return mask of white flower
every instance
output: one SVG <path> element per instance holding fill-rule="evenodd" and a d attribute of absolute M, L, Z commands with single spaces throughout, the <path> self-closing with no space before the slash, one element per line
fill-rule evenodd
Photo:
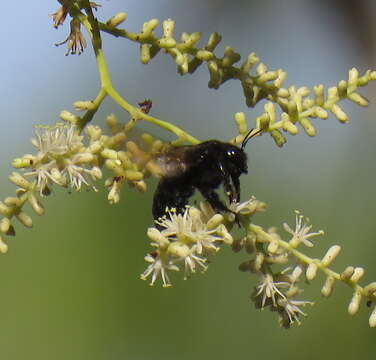
<path fill-rule="evenodd" d="M 38 157 L 41 158 L 47 154 L 58 155 L 62 155 L 70 151 L 75 151 L 82 146 L 83 146 L 82 141 L 83 137 L 78 135 L 75 125 L 67 126 L 61 124 L 54 127 L 39 127 L 36 131 L 36 138 L 32 139 L 32 144 L 38 148 Z"/>
<path fill-rule="evenodd" d="M 37 183 L 41 196 L 49 185 L 54 183 L 61 186 L 69 186 L 79 191 L 83 185 L 89 186 L 96 190 L 96 188 L 91 184 L 91 180 L 99 180 L 102 176 L 101 170 L 97 167 L 92 165 L 94 161 L 94 155 L 86 150 L 82 141 L 83 137 L 78 135 L 77 130 L 75 126 L 56 125 L 55 127 L 38 128 L 36 131 L 36 138 L 32 139 L 32 142 L 39 150 L 37 155 L 31 166 L 32 170 L 24 174 L 27 176 L 33 176 L 37 178 Z"/>
<path fill-rule="evenodd" d="M 281 292 L 280 288 L 288 288 L 291 284 L 288 282 L 275 282 L 273 276 L 270 274 L 262 274 L 261 284 L 256 288 L 257 293 L 253 296 L 255 298 L 262 295 L 261 308 L 263 308 L 267 302 L 267 300 L 271 300 L 273 306 L 277 306 L 277 299 L 284 299 L 287 297 Z"/>
<path fill-rule="evenodd" d="M 182 215 L 173 210 L 167 211 L 167 215 L 163 218 L 156 222 L 161 228 L 165 228 L 160 232 L 166 237 L 186 243 L 196 245 L 196 251 L 198 254 L 202 254 L 204 250 L 210 253 L 218 251 L 219 249 L 216 243 L 220 241 L 224 241 L 228 242 L 228 238 L 229 234 L 224 227 L 220 224 L 212 229 L 208 229 L 207 224 L 203 220 L 202 214 L 199 210 L 192 207 L 187 207 Z"/>
<path fill-rule="evenodd" d="M 171 286 L 171 283 L 167 273 L 167 271 L 179 271 L 179 268 L 173 264 L 172 260 L 167 257 L 163 256 L 161 257 L 158 252 L 153 252 L 155 253 L 145 255 L 145 261 L 149 262 L 150 264 L 141 276 L 141 280 L 146 280 L 151 274 L 151 281 L 150 285 L 153 286 L 157 278 L 161 276 L 163 284 L 163 287 L 167 287 Z"/>
<path fill-rule="evenodd" d="M 241 203 L 233 202 L 230 204 L 229 209 L 235 213 L 241 215 L 249 215 L 255 213 L 255 212 L 265 210 L 266 204 L 258 200 L 253 196 L 248 200 L 246 201 Z"/>
<path fill-rule="evenodd" d="M 162 231 L 163 235 L 169 237 L 177 237 L 178 235 L 189 234 L 192 232 L 192 228 L 193 224 L 192 219 L 189 215 L 188 207 L 183 214 L 177 213 L 175 209 L 171 209 L 167 210 L 167 215 L 155 222 L 162 228 L 164 228 Z"/>
<path fill-rule="evenodd" d="M 314 233 L 309 233 L 309 232 L 313 225 L 309 225 L 309 219 L 301 215 L 299 211 L 295 211 L 296 215 L 296 225 L 295 230 L 292 230 L 288 224 L 284 222 L 283 226 L 286 232 L 290 233 L 293 237 L 290 241 L 291 246 L 297 246 L 301 243 L 309 247 L 313 247 L 313 243 L 308 239 L 314 236 L 325 234 L 322 230 Z"/>
<path fill-rule="evenodd" d="M 288 328 L 296 321 L 300 325 L 301 323 L 299 317 L 302 316 L 308 316 L 299 308 L 307 305 L 312 305 L 315 303 L 308 301 L 302 301 L 285 298 L 279 298 L 278 301 L 278 310 L 280 317 L 280 322 L 281 326 Z"/>

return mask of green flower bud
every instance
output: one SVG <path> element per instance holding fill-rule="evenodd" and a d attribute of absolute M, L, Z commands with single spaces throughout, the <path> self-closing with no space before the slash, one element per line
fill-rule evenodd
<path fill-rule="evenodd" d="M 150 50 L 150 45 L 148 44 L 141 44 L 140 51 L 140 60 L 142 64 L 148 64 L 151 59 Z"/>
<path fill-rule="evenodd" d="M 32 155 L 26 155 L 21 158 L 17 158 L 12 161 L 12 166 L 15 168 L 24 168 L 32 166 L 35 162 L 35 157 Z"/>
<path fill-rule="evenodd" d="M 340 122 L 344 123 L 348 122 L 348 118 L 345 112 L 341 109 L 339 105 L 335 104 L 330 109 L 332 112 Z"/>
<path fill-rule="evenodd" d="M 213 52 L 217 45 L 218 45 L 222 38 L 218 33 L 215 32 L 210 35 L 207 45 L 205 46 L 205 50 L 207 50 L 211 52 Z"/>
<path fill-rule="evenodd" d="M 267 66 L 263 63 L 261 63 L 257 66 L 256 71 L 257 75 L 261 75 L 265 73 L 267 70 Z"/>
<path fill-rule="evenodd" d="M 364 97 L 357 93 L 353 92 L 347 96 L 349 100 L 350 100 L 357 104 L 357 105 L 365 107 L 369 105 L 369 101 Z"/>
<path fill-rule="evenodd" d="M 323 296 L 328 297 L 330 296 L 334 288 L 335 280 L 333 277 L 329 276 L 326 279 L 326 280 L 323 287 L 322 286 L 321 292 Z"/>
<path fill-rule="evenodd" d="M 196 54 L 196 58 L 203 61 L 207 61 L 211 60 L 214 56 L 215 55 L 211 52 L 206 50 L 198 50 Z"/>
<path fill-rule="evenodd" d="M 352 68 L 349 72 L 348 85 L 347 93 L 350 94 L 356 90 L 358 86 L 358 81 L 359 73 L 357 69 L 356 68 Z"/>
<path fill-rule="evenodd" d="M 369 319 L 369 326 L 373 328 L 376 327 L 376 306 L 373 310 Z"/>
<path fill-rule="evenodd" d="M 80 117 L 75 115 L 68 111 L 65 110 L 60 113 L 60 118 L 64 121 L 68 122 L 74 125 L 80 124 L 79 123 L 81 119 Z"/>
<path fill-rule="evenodd" d="M 274 140 L 277 146 L 282 147 L 286 142 L 286 140 L 282 133 L 278 130 L 272 130 L 270 133 L 270 134 Z"/>
<path fill-rule="evenodd" d="M 7 233 L 9 230 L 11 226 L 11 222 L 10 222 L 9 218 L 8 218 L 5 217 L 0 220 L 0 231 L 3 233 Z"/>
<path fill-rule="evenodd" d="M 310 263 L 307 268 L 306 273 L 306 277 L 308 281 L 310 281 L 312 280 L 316 277 L 318 268 L 316 264 L 314 263 Z"/>
<path fill-rule="evenodd" d="M 134 181 L 138 181 L 143 179 L 143 173 L 138 171 L 132 170 L 125 170 L 124 175 L 127 180 Z"/>
<path fill-rule="evenodd" d="M 348 281 L 350 279 L 354 272 L 354 268 L 353 266 L 349 266 L 341 273 L 340 277 L 341 275 L 341 280 L 346 281 Z"/>
<path fill-rule="evenodd" d="M 166 49 L 174 48 L 176 45 L 176 41 L 172 38 L 162 38 L 158 40 L 157 43 L 159 47 Z"/>
<path fill-rule="evenodd" d="M 88 110 L 92 110 L 95 109 L 95 104 L 91 101 L 77 101 L 73 103 L 74 108 L 78 111 Z"/>
<path fill-rule="evenodd" d="M 17 215 L 16 213 L 16 218 L 25 226 L 31 228 L 33 226 L 33 222 L 31 217 L 27 214 L 26 213 L 21 211 Z"/>
<path fill-rule="evenodd" d="M 319 106 L 316 106 L 314 109 L 314 111 L 317 117 L 319 117 L 321 119 L 327 119 L 328 117 L 328 112 L 326 110 Z"/>
<path fill-rule="evenodd" d="M 8 217 L 12 215 L 12 209 L 6 205 L 2 202 L 0 200 L 0 214 L 2 214 L 4 216 Z"/>
<path fill-rule="evenodd" d="M 348 308 L 348 312 L 350 315 L 354 315 L 358 312 L 360 305 L 362 297 L 361 293 L 359 291 L 355 291 L 349 304 Z"/>
<path fill-rule="evenodd" d="M 234 117 L 238 130 L 239 133 L 242 134 L 246 133 L 248 129 L 248 126 L 246 121 L 246 117 L 244 112 L 239 112 L 235 113 Z"/>
<path fill-rule="evenodd" d="M 123 12 L 120 12 L 110 18 L 106 23 L 107 26 L 111 28 L 115 28 L 116 27 L 126 20 L 127 16 L 128 16 L 127 13 Z"/>
<path fill-rule="evenodd" d="M 31 194 L 28 198 L 28 200 L 33 210 L 39 215 L 43 215 L 44 213 L 44 209 L 43 205 L 39 202 L 35 195 Z"/>
<path fill-rule="evenodd" d="M 299 120 L 299 122 L 307 134 L 307 135 L 311 136 L 315 136 L 316 135 L 316 131 L 311 122 L 308 118 L 303 118 Z"/>
<path fill-rule="evenodd" d="M 365 272 L 363 268 L 361 267 L 356 267 L 354 270 L 354 272 L 350 279 L 352 282 L 356 283 L 363 277 Z"/>
<path fill-rule="evenodd" d="M 159 25 L 159 20 L 157 19 L 152 19 L 149 21 L 144 23 L 142 27 L 142 33 L 145 35 L 150 35 L 155 28 Z"/>
<path fill-rule="evenodd" d="M 173 36 L 174 29 L 175 25 L 175 23 L 172 19 L 168 19 L 163 22 L 163 29 L 164 37 L 167 38 L 172 38 Z"/>
<path fill-rule="evenodd" d="M 32 184 L 21 175 L 18 173 L 14 172 L 9 176 L 9 180 L 16 185 L 26 190 L 30 190 L 32 186 Z"/>
<path fill-rule="evenodd" d="M 0 237 L 0 252 L 4 254 L 5 253 L 7 252 L 8 248 L 7 244 L 3 241 L 2 237 Z"/>
<path fill-rule="evenodd" d="M 315 102 L 318 106 L 322 106 L 323 105 L 325 101 L 324 96 L 324 87 L 321 83 L 320 85 L 314 86 L 313 90 L 315 94 Z"/>

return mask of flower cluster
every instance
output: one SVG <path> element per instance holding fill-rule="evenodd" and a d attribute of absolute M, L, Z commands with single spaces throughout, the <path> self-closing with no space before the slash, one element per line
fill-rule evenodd
<path fill-rule="evenodd" d="M 91 125 L 87 126 L 82 134 L 79 131 L 79 127 L 75 125 L 80 118 L 64 110 L 60 117 L 67 122 L 65 124 L 59 123 L 54 126 L 37 126 L 32 143 L 37 150 L 35 154 L 28 154 L 13 160 L 12 165 L 17 169 L 21 169 L 23 173 L 13 172 L 9 178 L 17 187 L 16 196 L 7 198 L 0 202 L 0 213 L 3 217 L 0 221 L 0 252 L 6 252 L 8 247 L 4 240 L 6 236 L 15 236 L 15 231 L 12 221 L 13 217 L 26 227 L 32 227 L 33 223 L 31 216 L 23 209 L 27 203 L 37 215 L 44 215 L 43 198 L 50 194 L 54 185 L 61 186 L 71 190 L 80 191 L 84 186 L 97 191 L 95 183 L 102 178 L 102 169 L 105 165 L 113 174 L 106 180 L 105 184 L 109 189 L 108 199 L 111 204 L 119 201 L 121 190 L 124 184 L 128 184 L 141 191 L 146 191 L 146 185 L 143 178 L 159 172 L 153 161 L 152 153 L 157 151 L 163 144 L 144 134 L 142 138 L 146 151 L 141 150 L 134 142 L 126 139 L 132 127 L 118 123 L 116 118 L 112 115 L 108 117 L 107 121 L 113 135 L 104 135 L 100 127 Z"/>
<path fill-rule="evenodd" d="M 303 272 L 304 264 L 298 263 L 290 273 L 290 266 L 282 271 L 273 271 L 275 265 L 284 265 L 290 263 L 291 251 L 288 251 L 303 243 L 311 248 L 312 244 L 308 239 L 314 236 L 321 235 L 322 231 L 315 233 L 309 233 L 311 226 L 303 216 L 297 213 L 296 218 L 296 227 L 294 231 L 285 223 L 285 230 L 292 235 L 292 237 L 287 247 L 280 246 L 285 244 L 274 227 L 265 232 L 259 227 L 252 224 L 248 229 L 247 234 L 237 246 L 236 252 L 243 248 L 249 253 L 255 254 L 252 259 L 242 263 L 239 268 L 242 271 L 249 271 L 258 275 L 260 280 L 259 284 L 255 289 L 252 295 L 252 299 L 256 307 L 261 309 L 268 308 L 279 315 L 279 320 L 281 325 L 286 328 L 290 327 L 294 322 L 300 323 L 300 317 L 305 315 L 300 307 L 313 303 L 308 301 L 298 300 L 296 298 L 302 291 L 299 287 L 299 279 Z"/>
<path fill-rule="evenodd" d="M 141 276 L 144 281 L 151 276 L 151 285 L 154 285 L 158 277 L 161 277 L 163 286 L 167 287 L 172 285 L 168 273 L 170 271 L 178 271 L 184 267 L 184 279 L 196 272 L 197 268 L 203 272 L 207 269 L 207 260 L 208 256 L 214 254 L 220 249 L 219 245 L 223 243 L 231 245 L 233 241 L 232 237 L 224 224 L 225 220 L 222 215 L 213 213 L 209 205 L 201 203 L 201 210 L 193 207 L 187 207 L 182 214 L 178 213 L 173 209 L 169 209 L 166 216 L 156 221 L 156 227 L 149 228 L 148 233 L 148 237 L 152 240 L 151 244 L 156 250 L 145 256 L 145 260 L 150 264 Z"/>
<path fill-rule="evenodd" d="M 98 160 L 93 152 L 83 144 L 83 136 L 79 135 L 76 127 L 72 125 L 67 125 L 59 124 L 53 127 L 41 127 L 36 130 L 36 138 L 32 139 L 32 143 L 38 150 L 37 155 L 26 155 L 13 161 L 13 166 L 17 168 L 30 169 L 23 175 L 28 178 L 36 178 L 36 183 L 35 190 L 39 191 L 40 195 L 49 194 L 52 183 L 65 187 L 69 187 L 79 191 L 83 185 L 89 186 L 95 190 L 95 186 L 91 182 L 102 178 L 102 173 L 99 167 L 96 165 Z"/>
<path fill-rule="evenodd" d="M 140 61 L 145 65 L 162 50 L 173 58 L 176 64 L 178 72 L 182 75 L 191 74 L 202 64 L 206 64 L 210 78 L 208 84 L 209 88 L 218 89 L 222 84 L 231 79 L 240 81 L 247 106 L 253 107 L 263 100 L 267 100 L 262 114 L 255 119 L 256 128 L 261 129 L 270 134 L 277 145 L 281 146 L 286 142 L 285 133 L 293 135 L 297 134 L 299 130 L 298 124 L 309 136 L 316 136 L 316 130 L 312 123 L 313 119 L 326 119 L 331 112 L 341 123 L 348 122 L 348 117 L 338 103 L 345 99 L 349 100 L 360 106 L 368 106 L 368 100 L 358 93 L 358 89 L 376 79 L 376 71 L 368 70 L 362 75 L 354 68 L 349 71 L 347 80 L 340 80 L 336 86 L 328 88 L 327 92 L 322 84 L 314 86 L 312 90 L 307 87 L 283 86 L 287 76 L 287 72 L 281 69 L 271 70 L 262 62 L 254 52 L 250 53 L 241 64 L 237 65 L 242 56 L 232 48 L 226 45 L 222 56 L 217 56 L 214 51 L 222 39 L 218 33 L 211 34 L 206 44 L 201 47 L 197 45 L 201 39 L 201 34 L 197 32 L 189 33 L 183 32 L 178 40 L 174 35 L 175 23 L 171 18 L 162 22 L 162 36 L 156 36 L 155 31 L 159 24 L 159 19 L 151 19 L 143 24 L 141 30 L 136 33 L 117 28 L 104 23 L 100 23 L 100 29 L 118 37 L 123 37 L 140 44 Z"/>
<path fill-rule="evenodd" d="M 192 73 L 202 64 L 206 64 L 210 76 L 208 86 L 216 89 L 229 79 L 240 80 L 247 106 L 253 107 L 261 101 L 266 101 L 263 113 L 254 120 L 258 131 L 270 134 L 279 147 L 286 143 L 285 134 L 297 135 L 300 127 L 310 136 L 316 135 L 312 119 L 326 119 L 331 112 L 342 124 L 348 121 L 347 115 L 339 105 L 340 101 L 347 99 L 361 106 L 368 106 L 368 100 L 358 93 L 358 89 L 376 79 L 376 71 L 368 70 L 362 75 L 354 68 L 349 71 L 347 80 L 342 80 L 326 91 L 323 85 L 314 86 L 312 90 L 305 87 L 283 86 L 288 73 L 281 69 L 270 70 L 253 52 L 238 66 L 241 56 L 232 47 L 225 47 L 223 55 L 217 56 L 214 52 L 222 37 L 214 32 L 203 47 L 197 47 L 202 35 L 197 32 L 182 34 L 179 40 L 174 37 L 175 22 L 169 19 L 162 23 L 162 36 L 154 35 L 160 20 L 153 19 L 144 23 L 140 31 L 136 33 L 117 28 L 128 16 L 124 13 L 119 13 L 103 23 L 94 18 L 92 8 L 96 10 L 99 4 L 85 0 L 58 0 L 62 7 L 52 15 L 55 29 L 63 24 L 68 15 L 72 17 L 69 36 L 61 44 L 68 43 L 68 54 L 81 54 L 88 45 L 80 29 L 83 25 L 88 32 L 96 55 L 101 84 L 98 94 L 93 100 L 75 102 L 76 109 L 87 111 L 81 118 L 65 111 L 60 117 L 70 124 L 38 128 L 32 143 L 38 149 L 35 155 L 28 154 L 13 161 L 14 168 L 25 170 L 23 174 L 15 172 L 8 178 L 17 186 L 16 195 L 0 201 L 0 252 L 7 252 L 6 236 L 16 235 L 11 219 L 16 218 L 23 226 L 33 226 L 32 218 L 24 211 L 24 205 L 29 204 L 36 214 L 43 215 L 44 209 L 41 200 L 50 193 L 53 186 L 58 185 L 78 191 L 85 186 L 96 190 L 94 183 L 102 178 L 102 168 L 106 167 L 112 174 L 104 183 L 109 188 L 108 199 L 111 203 L 118 203 L 124 183 L 146 192 L 145 177 L 164 175 L 156 160 L 167 145 L 147 134 L 142 135 L 142 145 L 129 140 L 129 133 L 140 119 L 146 120 L 177 135 L 176 145 L 184 142 L 199 143 L 191 135 L 171 124 L 148 115 L 151 108 L 151 100 L 140 103 L 141 109 L 130 105 L 113 87 L 101 46 L 101 31 L 139 43 L 141 63 L 146 64 L 162 50 L 173 58 L 181 75 Z M 183 270 L 185 279 L 198 270 L 204 272 L 208 266 L 208 257 L 216 253 L 223 244 L 230 245 L 235 253 L 244 250 L 252 257 L 239 266 L 240 270 L 258 275 L 259 281 L 251 298 L 257 308 L 267 308 L 278 314 L 281 325 L 287 328 L 300 321 L 305 314 L 302 307 L 313 303 L 296 298 L 301 292 L 301 278 L 311 282 L 320 271 L 326 276 L 321 291 L 323 296 L 329 297 L 339 280 L 352 288 L 352 297 L 348 307 L 349 314 L 356 314 L 363 299 L 367 299 L 369 304 L 376 302 L 376 281 L 363 287 L 358 284 L 364 274 L 364 268 L 348 266 L 340 274 L 329 268 L 340 252 L 340 245 L 331 246 L 321 259 L 311 258 L 299 249 L 304 245 L 310 248 L 314 245 L 312 238 L 324 232 L 310 232 L 312 227 L 304 216 L 297 212 L 295 230 L 287 224 L 282 224 L 290 239 L 285 242 L 275 227 L 265 230 L 253 222 L 253 215 L 266 209 L 264 203 L 253 198 L 243 203 L 231 203 L 226 214 L 215 214 L 207 203 L 201 203 L 200 208 L 188 207 L 181 214 L 169 208 L 165 217 L 159 219 L 147 232 L 154 250 L 144 258 L 149 264 L 141 276 L 144 280 L 149 279 L 153 286 L 159 277 L 164 287 L 171 286 L 169 272 Z M 130 115 L 130 122 L 121 125 L 113 115 L 106 118 L 112 135 L 104 135 L 98 126 L 88 125 L 106 96 L 110 97 Z M 235 113 L 235 121 L 240 134 L 230 141 L 240 145 L 248 131 L 248 123 L 244 113 Z M 236 223 L 245 233 L 234 239 L 230 232 Z M 369 317 L 369 325 L 376 328 L 376 306 Z"/>
<path fill-rule="evenodd" d="M 252 298 L 256 308 L 263 309 L 267 307 L 272 311 L 276 312 L 279 316 L 279 321 L 281 326 L 288 328 L 295 322 L 300 323 L 300 316 L 307 316 L 301 309 L 302 306 L 313 305 L 313 302 L 294 299 L 301 291 L 297 285 L 298 277 L 294 273 L 302 269 L 298 266 L 292 274 L 287 274 L 288 269 L 279 273 L 273 274 L 266 269 L 260 269 L 260 283 L 255 289 Z"/>

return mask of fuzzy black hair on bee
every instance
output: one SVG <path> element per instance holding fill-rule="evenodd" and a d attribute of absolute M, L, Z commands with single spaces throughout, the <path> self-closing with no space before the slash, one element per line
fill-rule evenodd
<path fill-rule="evenodd" d="M 162 171 L 163 175 L 158 185 L 154 195 L 152 211 L 153 217 L 156 220 L 165 215 L 166 208 L 170 209 L 175 208 L 178 213 L 184 210 L 190 198 L 197 189 L 210 204 L 216 212 L 225 212 L 230 211 L 226 205 L 222 202 L 215 190 L 222 185 L 230 203 L 240 201 L 240 175 L 248 173 L 247 162 L 247 155 L 244 149 L 249 140 L 253 137 L 261 134 L 261 130 L 254 132 L 252 128 L 245 136 L 240 148 L 235 145 L 217 140 L 209 140 L 196 145 L 190 145 L 171 148 L 159 156 L 156 160 Z"/>

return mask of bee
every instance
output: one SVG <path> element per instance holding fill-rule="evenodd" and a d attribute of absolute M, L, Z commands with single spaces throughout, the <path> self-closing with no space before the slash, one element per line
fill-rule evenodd
<path fill-rule="evenodd" d="M 251 138 L 261 134 L 261 130 L 254 132 L 252 128 L 245 137 L 240 147 L 235 145 L 217 140 L 209 140 L 196 145 L 189 145 L 171 148 L 157 157 L 156 161 L 161 170 L 162 176 L 158 184 L 153 198 L 152 213 L 154 220 L 157 220 L 165 215 L 166 209 L 175 208 L 178 213 L 183 212 L 195 190 L 199 191 L 217 213 L 231 211 L 221 200 L 216 190 L 222 185 L 227 196 L 229 203 L 240 202 L 240 175 L 248 173 L 247 156 L 244 150 L 246 145 Z"/>

